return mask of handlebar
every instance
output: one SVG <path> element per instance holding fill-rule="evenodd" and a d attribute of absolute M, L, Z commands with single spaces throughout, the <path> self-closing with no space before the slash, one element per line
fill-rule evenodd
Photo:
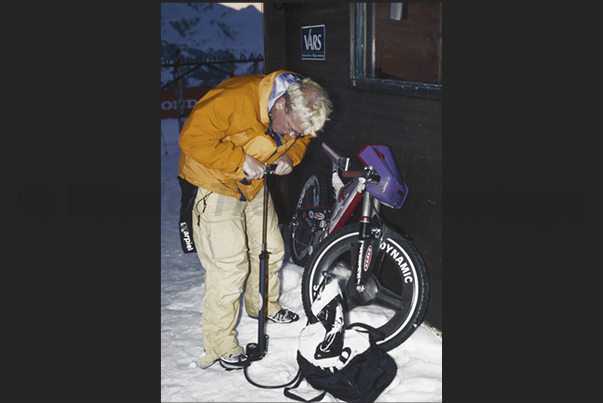
<path fill-rule="evenodd" d="M 361 176 L 362 172 L 363 171 L 345 171 L 341 172 L 341 175 L 346 178 L 356 178 Z"/>
<path fill-rule="evenodd" d="M 368 183 L 372 183 L 376 184 L 380 182 L 380 175 L 371 167 L 366 167 L 360 171 L 345 171 L 341 172 L 341 176 L 348 178 L 353 178 L 353 179 L 361 177 L 365 179 Z"/>
<path fill-rule="evenodd" d="M 334 170 L 338 168 L 345 172 L 349 169 L 350 165 L 350 159 L 346 157 L 332 146 L 327 144 L 328 143 L 323 142 L 322 147 L 325 153 L 328 155 L 332 162 Z"/>

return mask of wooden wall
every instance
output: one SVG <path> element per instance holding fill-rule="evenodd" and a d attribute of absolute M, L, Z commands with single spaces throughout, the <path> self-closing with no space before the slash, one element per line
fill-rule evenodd
<path fill-rule="evenodd" d="M 404 206 L 398 210 L 384 208 L 384 214 L 391 221 L 402 228 L 413 237 L 426 262 L 430 276 L 431 296 L 426 320 L 442 331 L 442 105 L 442 101 L 424 99 L 352 89 L 348 87 L 349 71 L 350 27 L 348 3 L 265 3 L 265 73 L 284 68 L 310 77 L 327 89 L 334 104 L 334 110 L 318 140 L 314 140 L 302 164 L 277 184 L 281 191 L 281 196 L 276 196 L 281 222 L 288 223 L 301 181 L 309 168 L 319 167 L 326 172 L 330 172 L 330 162 L 320 147 L 321 139 L 334 145 L 353 159 L 355 168 L 362 166 L 356 155 L 367 143 L 383 143 L 391 146 L 404 179 L 409 187 L 409 195 Z M 325 24 L 326 60 L 301 60 L 301 27 Z"/>

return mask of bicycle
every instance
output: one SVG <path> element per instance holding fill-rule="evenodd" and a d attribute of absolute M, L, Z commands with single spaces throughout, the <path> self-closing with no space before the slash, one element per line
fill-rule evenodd
<path fill-rule="evenodd" d="M 322 148 L 332 161 L 332 176 L 330 185 L 321 171 L 310 172 L 301 189 L 289 227 L 289 244 L 293 262 L 304 267 L 302 279 L 302 301 L 308 320 L 312 323 L 318 320 L 311 311 L 311 306 L 324 279 L 329 278 L 338 281 L 343 293 L 346 309 L 346 323 L 361 322 L 376 329 L 384 336 L 377 341 L 377 345 L 386 351 L 395 348 L 406 340 L 423 321 L 429 298 L 429 281 L 425 264 L 411 237 L 402 230 L 386 220 L 380 213 L 382 205 L 396 209 L 402 208 L 408 193 L 408 188 L 402 179 L 390 148 L 385 145 L 368 144 L 357 155 L 365 166 L 361 171 L 350 171 L 350 160 L 324 142 Z M 333 202 L 329 204 L 329 188 L 332 189 Z M 343 183 L 342 177 L 352 179 L 347 184 Z"/>

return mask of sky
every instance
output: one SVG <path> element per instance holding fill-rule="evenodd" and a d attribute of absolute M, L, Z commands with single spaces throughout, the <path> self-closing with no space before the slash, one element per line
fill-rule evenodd
<path fill-rule="evenodd" d="M 256 8 L 261 12 L 262 12 L 262 7 L 263 3 L 219 3 L 219 4 L 230 7 L 237 10 L 248 7 L 250 5 L 254 6 Z"/>

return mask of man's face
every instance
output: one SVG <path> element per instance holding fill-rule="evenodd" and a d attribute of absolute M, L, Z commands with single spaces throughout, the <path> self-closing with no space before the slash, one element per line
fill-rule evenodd
<path fill-rule="evenodd" d="M 288 135 L 293 139 L 304 136 L 304 131 L 303 127 L 304 119 L 298 115 L 294 114 L 287 114 L 285 110 L 286 100 L 281 96 L 276 102 L 271 111 L 272 119 L 272 129 L 282 135 Z"/>

